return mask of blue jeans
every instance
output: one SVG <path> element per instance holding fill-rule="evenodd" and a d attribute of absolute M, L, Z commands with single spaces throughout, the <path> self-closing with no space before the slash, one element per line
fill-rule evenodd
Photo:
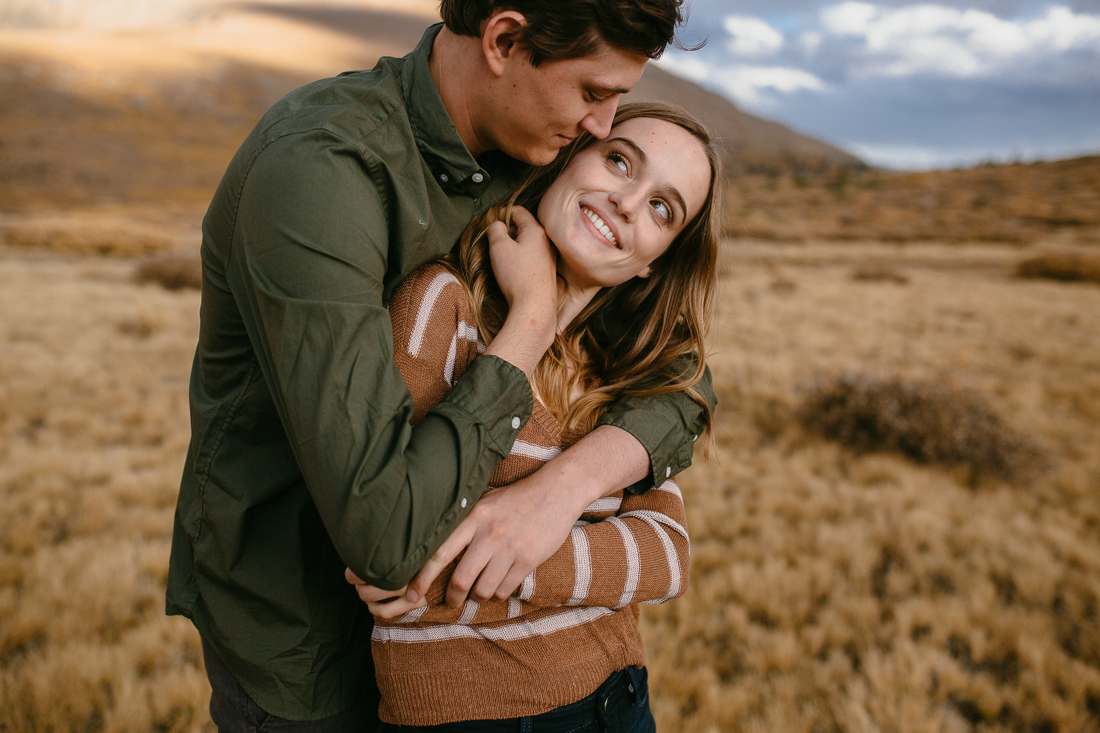
<path fill-rule="evenodd" d="M 655 733 L 655 722 L 649 707 L 647 672 L 645 668 L 628 667 L 609 676 L 594 693 L 579 701 L 535 716 L 498 720 L 466 721 L 433 726 L 411 727 L 383 723 L 375 733 L 400 733 L 420 731 L 439 733 Z"/>

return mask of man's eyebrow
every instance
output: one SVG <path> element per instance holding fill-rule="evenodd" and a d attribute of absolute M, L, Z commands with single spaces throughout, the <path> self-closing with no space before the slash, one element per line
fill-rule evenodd
<path fill-rule="evenodd" d="M 606 142 L 620 144 L 630 149 L 634 156 L 636 156 L 643 165 L 647 163 L 647 157 L 645 153 L 638 145 L 628 138 L 616 137 L 609 140 Z M 664 192 L 672 199 L 674 204 L 679 207 L 681 217 L 686 218 L 687 207 L 686 202 L 679 190 L 674 186 L 669 186 Z"/>
<path fill-rule="evenodd" d="M 614 87 L 610 87 L 599 84 L 590 84 L 589 92 L 596 93 L 600 96 L 624 95 L 630 92 L 631 88 Z"/>

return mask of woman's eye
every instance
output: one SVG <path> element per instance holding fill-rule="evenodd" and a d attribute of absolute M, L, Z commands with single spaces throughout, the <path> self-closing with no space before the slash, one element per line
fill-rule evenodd
<path fill-rule="evenodd" d="M 661 220 L 667 223 L 671 221 L 672 212 L 667 203 L 662 200 L 658 199 L 651 202 L 651 203 L 655 211 Z"/>
<path fill-rule="evenodd" d="M 626 159 L 620 154 L 612 152 L 608 156 L 609 160 L 623 172 L 628 174 L 629 168 Z"/>

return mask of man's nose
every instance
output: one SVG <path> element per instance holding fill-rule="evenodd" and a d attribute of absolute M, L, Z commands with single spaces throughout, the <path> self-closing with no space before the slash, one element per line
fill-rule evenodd
<path fill-rule="evenodd" d="M 603 139 L 610 133 L 617 105 L 617 97 L 613 100 L 605 99 L 600 104 L 581 120 L 580 126 L 598 139 Z"/>

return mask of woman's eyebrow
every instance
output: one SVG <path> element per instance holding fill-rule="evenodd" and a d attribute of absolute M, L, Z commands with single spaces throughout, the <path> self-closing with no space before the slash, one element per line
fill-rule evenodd
<path fill-rule="evenodd" d="M 616 137 L 608 140 L 607 143 L 617 143 L 622 144 L 629 148 L 634 156 L 638 158 L 643 165 L 647 162 L 647 157 L 645 153 L 638 145 L 628 138 Z"/>
<path fill-rule="evenodd" d="M 679 214 L 680 218 L 686 218 L 687 207 L 684 199 L 678 189 L 673 186 L 669 186 L 666 190 L 667 195 L 672 199 L 674 204 L 679 210 Z"/>

